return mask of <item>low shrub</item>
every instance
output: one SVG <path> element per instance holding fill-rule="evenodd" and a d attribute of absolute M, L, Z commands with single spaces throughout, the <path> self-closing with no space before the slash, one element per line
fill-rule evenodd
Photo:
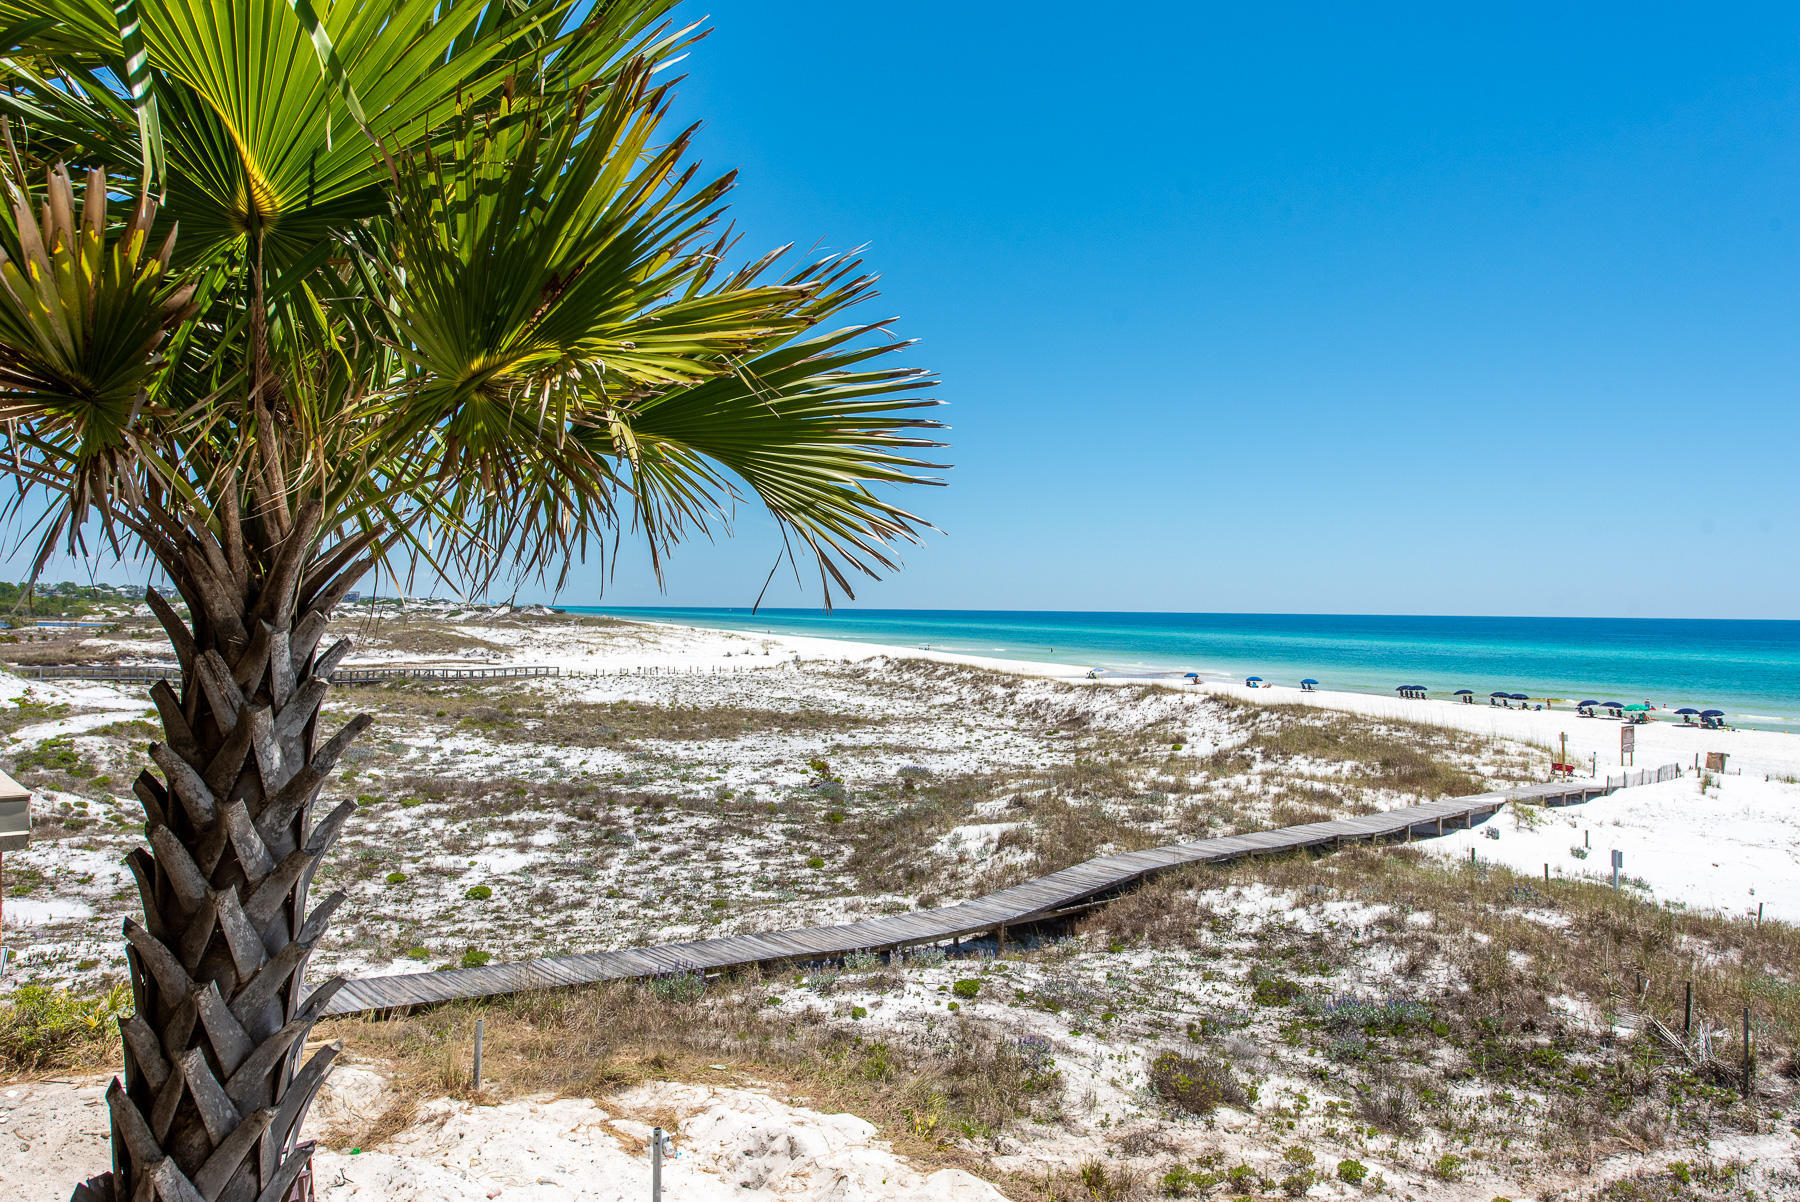
<path fill-rule="evenodd" d="M 1254 981 L 1252 993 L 1253 1003 L 1264 1006 L 1276 1006 L 1289 1004 L 1302 995 L 1302 988 L 1297 982 L 1283 977 L 1267 976 Z"/>
<path fill-rule="evenodd" d="M 978 995 L 981 987 L 981 981 L 974 979 L 959 979 L 952 985 L 952 991 L 958 998 L 973 999 Z"/>
<path fill-rule="evenodd" d="M 1171 1050 L 1163 1052 L 1154 1059 L 1150 1071 L 1150 1086 L 1165 1102 L 1189 1113 L 1210 1115 L 1220 1104 L 1243 1108 L 1249 1106 L 1253 1100 L 1252 1092 L 1239 1082 L 1230 1066 L 1220 1061 L 1204 1057 L 1195 1057 Z"/>
<path fill-rule="evenodd" d="M 1433 1017 L 1432 1009 L 1423 1003 L 1394 996 L 1382 998 L 1366 998 L 1350 992 L 1325 995 L 1309 995 L 1302 1000 L 1301 1009 L 1325 1028 L 1342 1032 L 1360 1031 L 1372 1035 L 1399 1035 L 1428 1027 Z"/>
<path fill-rule="evenodd" d="M 1417 1103 L 1411 1091 L 1403 1081 L 1381 1074 L 1358 1097 L 1357 1112 L 1364 1122 L 1395 1134 L 1407 1134 L 1418 1128 Z"/>
<path fill-rule="evenodd" d="M 397 885 L 405 882 L 408 878 L 405 873 L 398 871 L 388 873 L 385 879 L 387 884 L 392 885 Z"/>
<path fill-rule="evenodd" d="M 1118 1202 L 1132 1195 L 1136 1183 L 1130 1170 L 1121 1168 L 1109 1169 L 1105 1163 L 1097 1159 L 1090 1159 L 1078 1165 L 1075 1174 L 1080 1190 L 1079 1195 L 1097 1202 Z"/>
<path fill-rule="evenodd" d="M 1355 1159 L 1346 1159 L 1339 1162 L 1337 1169 L 1337 1174 L 1340 1180 L 1352 1185 L 1359 1185 L 1367 1178 L 1368 1172 L 1367 1167 Z"/>
<path fill-rule="evenodd" d="M 685 968 L 664 973 L 648 979 L 644 987 L 655 997 L 663 1001 L 687 1003 L 699 1000 L 706 992 L 707 982 L 704 972 L 697 968 Z"/>
<path fill-rule="evenodd" d="M 476 885 L 468 888 L 465 892 L 465 897 L 470 900 L 489 900 L 493 894 L 491 887 L 484 885 Z"/>
<path fill-rule="evenodd" d="M 117 1020 L 133 1008 L 129 986 L 120 984 L 103 994 L 83 994 L 37 985 L 20 985 L 0 1007 L 0 1072 L 35 1072 L 47 1069 L 80 1066 L 108 1055 L 116 1036 Z"/>
<path fill-rule="evenodd" d="M 492 957 L 489 952 L 472 947 L 465 951 L 460 960 L 459 965 L 463 968 L 472 968 L 484 966 L 489 963 Z"/>
<path fill-rule="evenodd" d="M 60 771 L 74 777 L 85 777 L 94 775 L 95 769 L 87 765 L 75 750 L 72 741 L 66 738 L 50 738 L 33 747 L 29 747 L 17 753 L 14 763 L 15 772 L 43 771 L 48 772 Z"/>

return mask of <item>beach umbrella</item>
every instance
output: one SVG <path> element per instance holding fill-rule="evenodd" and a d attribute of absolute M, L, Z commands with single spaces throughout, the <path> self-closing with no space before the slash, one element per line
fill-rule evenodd
<path fill-rule="evenodd" d="M 1510 694 L 1510 700 L 1530 700 L 1529 695 L 1521 693 Z"/>
<path fill-rule="evenodd" d="M 1512 699 L 1512 694 L 1504 691 L 1496 691 L 1489 694 L 1491 699 Z"/>
<path fill-rule="evenodd" d="M 1601 706 L 1603 703 L 1593 700 L 1585 700 L 1578 703 L 1578 708 L 1592 708 Z"/>
<path fill-rule="evenodd" d="M 1678 715 L 1682 715 L 1689 716 L 1698 715 L 1700 711 L 1691 707 L 1684 707 L 1673 711 Z"/>
<path fill-rule="evenodd" d="M 1189 672 L 1184 674 L 1184 678 L 1189 679 L 1198 679 L 1199 675 L 1197 672 Z"/>
<path fill-rule="evenodd" d="M 1717 709 L 1709 709 L 1700 712 L 1699 716 L 1704 717 L 1721 717 L 1725 716 L 1725 712 Z"/>
<path fill-rule="evenodd" d="M 1299 682 L 1303 685 L 1310 685 L 1315 686 L 1320 682 L 1312 678 L 1306 678 Z"/>
<path fill-rule="evenodd" d="M 1652 707 L 1646 704 L 1636 703 L 1622 707 L 1627 712 L 1642 712 L 1650 710 Z"/>
<path fill-rule="evenodd" d="M 1264 678 L 1257 676 L 1251 676 L 1246 678 L 1246 683 L 1255 682 L 1263 682 Z"/>
<path fill-rule="evenodd" d="M 1458 696 L 1473 696 L 1473 690 L 1463 689 L 1456 690 L 1453 695 Z"/>
<path fill-rule="evenodd" d="M 1609 702 L 1600 703 L 1606 708 L 1617 710 L 1623 710 L 1623 704 L 1615 701 L 1607 701 Z"/>

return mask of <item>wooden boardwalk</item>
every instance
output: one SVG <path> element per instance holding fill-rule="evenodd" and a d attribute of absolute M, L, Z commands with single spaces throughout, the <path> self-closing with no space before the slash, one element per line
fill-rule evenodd
<path fill-rule="evenodd" d="M 840 925 L 777 931 L 479 967 L 352 979 L 328 1002 L 326 1013 L 335 1015 L 401 1009 L 462 999 L 690 971 L 712 972 L 742 966 L 825 960 L 860 951 L 890 951 L 991 932 L 1003 942 L 1007 928 L 1049 920 L 1093 906 L 1157 873 L 1182 865 L 1212 863 L 1311 848 L 1336 848 L 1353 841 L 1379 842 L 1438 836 L 1488 817 L 1509 801 L 1528 800 L 1551 805 L 1577 804 L 1626 786 L 1679 777 L 1679 765 L 1604 778 L 1552 783 L 1439 801 L 1357 817 L 1176 844 L 1154 849 L 1100 857 L 1023 884 L 960 904 Z"/>
<path fill-rule="evenodd" d="M 487 680 L 553 677 L 560 675 L 560 668 L 541 666 L 470 667 L 451 665 L 425 666 L 393 666 L 340 667 L 330 674 L 330 682 L 335 685 L 371 683 L 398 680 Z M 9 666 L 8 671 L 23 678 L 153 684 L 166 679 L 173 683 L 182 680 L 182 670 L 178 664 L 145 664 L 138 665 L 42 666 Z"/>

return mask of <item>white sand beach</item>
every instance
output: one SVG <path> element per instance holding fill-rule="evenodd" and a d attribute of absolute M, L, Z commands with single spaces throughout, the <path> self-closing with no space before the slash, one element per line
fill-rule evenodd
<path fill-rule="evenodd" d="M 610 652 L 601 660 L 588 651 L 547 640 L 519 641 L 503 662 L 548 664 L 575 670 L 736 671 L 744 666 L 747 643 L 780 661 L 787 659 L 856 662 L 881 657 L 961 664 L 986 670 L 1061 681 L 1086 681 L 1089 669 L 1068 664 L 986 656 L 924 648 L 746 630 L 734 631 L 657 622 L 641 624 L 662 633 L 636 651 Z M 1301 688 L 1276 682 L 1252 689 L 1239 682 L 1204 678 L 1193 683 L 1161 672 L 1139 676 L 1104 673 L 1094 683 L 1116 686 L 1156 683 L 1183 692 L 1220 694 L 1262 704 L 1298 704 L 1430 725 L 1535 744 L 1549 751 L 1560 749 L 1564 734 L 1571 761 L 1594 766 L 1600 775 L 1627 770 L 1620 749 L 1622 720 L 1602 717 L 1584 718 L 1571 708 L 1529 710 L 1489 705 L 1484 698 L 1471 705 L 1439 698 L 1412 700 L 1381 694 Z M 1800 778 L 1800 735 L 1756 729 L 1706 730 L 1660 713 L 1652 721 L 1634 726 L 1636 746 L 1630 767 L 1654 767 L 1669 763 L 1690 765 L 1710 751 L 1728 754 L 1727 772 Z"/>
<path fill-rule="evenodd" d="M 1468 861 L 1536 876 L 1604 878 L 1611 849 L 1625 853 L 1625 889 L 1653 915 L 1715 911 L 1734 920 L 1704 938 L 1755 942 L 1754 910 L 1785 931 L 1800 912 L 1800 737 L 1639 725 L 1638 768 L 1726 752 L 1728 773 L 1632 788 L 1568 809 L 1508 808 L 1477 828 L 1401 849 L 1245 864 L 1189 886 L 1148 886 L 1031 948 L 778 973 L 720 990 L 729 1024 L 923 1058 L 907 1086 L 938 1107 L 973 1046 L 1029 1048 L 1050 1076 L 1005 1124 L 939 1133 L 947 1165 L 908 1159 L 870 1109 L 843 1114 L 761 1076 L 742 1044 L 689 1062 L 685 1079 L 634 1068 L 630 1087 L 544 1093 L 533 1083 L 480 1098 L 442 1096 L 467 1055 L 467 1018 L 441 1017 L 423 1067 L 358 1020 L 334 1026 L 349 1053 L 321 1113 L 320 1199 L 629 1199 L 645 1190 L 643 1138 L 652 1122 L 672 1127 L 681 1153 L 665 1182 L 684 1196 L 880 1202 L 994 1202 L 999 1193 L 1077 1198 L 1088 1164 L 1119 1165 L 1146 1190 L 1182 1164 L 1288 1192 L 1305 1175 L 1312 1197 L 1388 1196 L 1482 1202 L 1535 1187 L 1568 1195 L 1692 1162 L 1785 1197 L 1800 1139 L 1782 1126 L 1669 1129 L 1656 1113 L 1591 1118 L 1595 1152 L 1579 1165 L 1564 1157 L 1564 1082 L 1473 1079 L 1451 1043 L 1405 1043 L 1365 1061 L 1293 1006 L 1398 997 L 1430 1008 L 1453 1033 L 1476 1030 L 1488 942 L 1540 934 L 1506 959 L 1508 1007 L 1534 1006 L 1528 1040 L 1597 1067 L 1625 1056 L 1607 968 L 1581 986 L 1587 961 L 1614 953 L 1601 889 L 1513 903 L 1505 875 L 1440 871 Z M 557 678 L 336 689 L 330 723 L 366 708 L 380 720 L 332 793 L 359 805 L 318 887 L 350 892 L 313 972 L 391 973 L 836 922 L 951 903 L 1108 851 L 1289 824 L 1545 779 L 1555 738 L 1617 775 L 1617 721 L 1348 693 L 1087 675 L 1076 667 L 826 639 L 468 609 L 339 623 L 363 644 L 350 662 L 558 667 Z M 32 762 L 45 824 L 33 848 L 9 855 L 8 925 L 22 954 L 11 978 L 94 989 L 119 976 L 118 921 L 136 905 L 120 861 L 143 821 L 125 786 L 150 733 L 134 689 L 0 680 L 17 713 L 0 751 Z M 94 1077 L 0 1086 L 0 1119 L 17 1149 L 0 1145 L 0 1194 L 50 1202 L 76 1172 L 104 1167 L 104 1120 Z M 1173 1112 L 1152 1085 L 1153 1061 L 1167 1049 L 1217 1058 L 1258 1092 L 1200 1117 Z M 1374 1072 L 1392 1062 L 1454 1108 L 1391 1122 L 1364 1110 Z M 369 1147 L 355 1143 L 385 1109 L 384 1092 L 417 1093 L 419 1112 Z M 1294 1002 L 1259 1002 L 1255 983 L 1275 973 Z M 1787 989 L 1787 967 L 1761 962 L 1758 988 Z M 1380 1186 L 1352 1188 L 1335 1171 L 1354 1161 Z M 1302 1144 L 1321 1170 L 1298 1175 L 1288 1151 Z M 630 986 L 630 1007 L 668 1009 L 643 986 Z M 1727 967 L 1746 954 L 1736 943 L 1704 954 Z M 1707 1020 L 1728 1033 L 1720 985 Z"/>

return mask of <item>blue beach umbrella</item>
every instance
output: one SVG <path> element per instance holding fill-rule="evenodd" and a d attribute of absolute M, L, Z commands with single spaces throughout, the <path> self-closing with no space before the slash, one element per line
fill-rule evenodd
<path fill-rule="evenodd" d="M 1189 672 L 1184 674 L 1184 678 L 1189 679 L 1198 679 L 1199 675 L 1197 672 Z"/>
<path fill-rule="evenodd" d="M 1306 678 L 1299 682 L 1303 685 L 1316 685 L 1320 682 L 1315 679 L 1311 678 Z"/>
<path fill-rule="evenodd" d="M 1709 709 L 1700 712 L 1699 716 L 1704 717 L 1721 717 L 1725 716 L 1725 712 L 1717 709 Z"/>
<path fill-rule="evenodd" d="M 1489 694 L 1491 699 L 1512 699 L 1512 694 L 1504 691 L 1496 691 Z"/>
<path fill-rule="evenodd" d="M 1251 676 L 1246 678 L 1246 683 L 1255 682 L 1259 683 L 1263 682 L 1263 678 L 1259 676 Z"/>
<path fill-rule="evenodd" d="M 1585 700 L 1578 703 L 1578 708 L 1592 708 L 1602 706 L 1601 702 L 1593 700 Z"/>
<path fill-rule="evenodd" d="M 1530 700 L 1529 695 L 1521 693 L 1515 693 L 1510 695 L 1510 700 Z"/>
<path fill-rule="evenodd" d="M 1615 701 L 1607 701 L 1609 702 L 1600 703 L 1606 708 L 1616 710 L 1623 710 L 1623 704 Z"/>
<path fill-rule="evenodd" d="M 1684 707 L 1673 711 L 1679 716 L 1692 716 L 1701 713 L 1697 709 L 1690 707 Z"/>
<path fill-rule="evenodd" d="M 1473 696 L 1473 690 L 1463 689 L 1456 690 L 1453 695 L 1458 696 Z"/>

